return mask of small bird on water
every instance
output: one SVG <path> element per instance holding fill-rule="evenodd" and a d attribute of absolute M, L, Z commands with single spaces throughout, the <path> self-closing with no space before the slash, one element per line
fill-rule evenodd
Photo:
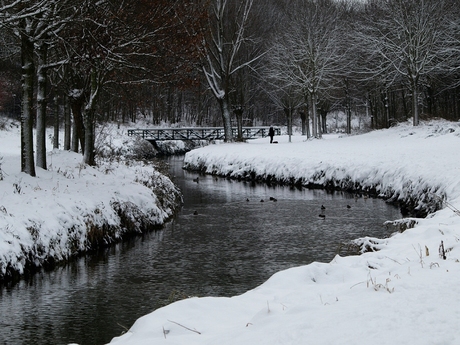
<path fill-rule="evenodd" d="M 324 205 L 321 205 L 321 210 L 325 210 L 326 209 Z"/>
<path fill-rule="evenodd" d="M 323 219 L 325 219 L 326 216 L 323 214 L 319 214 L 319 217 Z"/>

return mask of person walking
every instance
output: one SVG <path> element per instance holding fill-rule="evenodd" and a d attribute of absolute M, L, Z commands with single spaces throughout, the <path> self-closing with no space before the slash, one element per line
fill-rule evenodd
<path fill-rule="evenodd" d="M 270 126 L 268 134 L 270 138 L 270 143 L 273 143 L 273 140 L 275 133 L 273 126 Z"/>

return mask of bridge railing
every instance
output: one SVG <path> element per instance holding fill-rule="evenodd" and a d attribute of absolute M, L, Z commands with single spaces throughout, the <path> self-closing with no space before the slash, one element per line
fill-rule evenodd
<path fill-rule="evenodd" d="M 137 129 L 128 129 L 128 136 L 139 136 L 147 140 L 157 140 L 161 141 L 168 140 L 225 140 L 225 135 L 223 127 L 197 127 L 195 128 L 171 128 Z M 268 136 L 269 127 L 242 127 L 243 139 L 253 139 Z M 280 128 L 274 127 L 275 135 L 280 135 L 281 132 Z M 232 128 L 233 136 L 237 138 L 237 128 Z"/>

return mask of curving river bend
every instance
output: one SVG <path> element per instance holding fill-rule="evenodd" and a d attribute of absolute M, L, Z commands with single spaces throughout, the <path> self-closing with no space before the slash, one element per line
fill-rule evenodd
<path fill-rule="evenodd" d="M 340 192 L 328 193 L 323 190 L 312 190 L 238 182 L 222 178 L 200 175 L 182 170 L 182 157 L 169 158 L 171 176 L 184 193 L 184 205 L 173 220 L 161 231 L 153 232 L 116 245 L 96 255 L 85 257 L 50 272 L 40 272 L 27 281 L 23 280 L 12 286 L 0 286 L 0 345 L 37 344 L 64 344 L 103 345 L 130 327 L 136 319 L 167 303 L 171 294 L 202 296 L 229 296 L 240 294 L 261 284 L 277 271 L 317 261 L 328 262 L 334 257 L 339 243 L 364 236 L 385 237 L 389 235 L 382 222 L 402 218 L 399 209 L 380 200 L 356 198 L 349 194 Z M 321 204 L 327 208 L 321 211 Z M 326 218 L 319 217 L 322 212 Z"/>

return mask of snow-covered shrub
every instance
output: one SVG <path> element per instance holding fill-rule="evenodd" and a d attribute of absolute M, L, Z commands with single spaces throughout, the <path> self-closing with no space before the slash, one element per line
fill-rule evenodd
<path fill-rule="evenodd" d="M 393 230 L 392 233 L 396 232 L 397 233 L 401 233 L 408 229 L 411 229 L 415 227 L 418 223 L 417 219 L 415 218 L 404 218 L 400 219 L 391 221 L 386 221 L 384 224 L 388 230 Z"/>
<path fill-rule="evenodd" d="M 136 174 L 135 182 L 139 183 L 147 187 L 152 190 L 158 199 L 158 203 L 162 209 L 167 210 L 174 210 L 177 205 L 181 202 L 182 195 L 176 185 L 165 175 L 156 170 L 150 173 L 143 170 L 139 170 Z M 160 168 L 156 163 L 156 169 Z"/>
<path fill-rule="evenodd" d="M 133 142 L 132 142 L 130 147 L 130 151 L 128 154 L 129 157 L 135 159 L 141 160 L 154 158 L 157 154 L 158 153 L 157 151 L 151 143 L 145 140 L 138 137 L 136 137 Z"/>
<path fill-rule="evenodd" d="M 360 248 L 360 252 L 362 253 L 379 251 L 380 250 L 387 245 L 387 241 L 386 239 L 382 239 L 369 237 L 364 237 L 351 241 L 353 242 Z"/>
<path fill-rule="evenodd" d="M 102 125 L 98 125 L 96 133 L 95 142 L 95 150 L 96 156 L 106 158 L 111 158 L 121 156 L 125 154 L 127 146 L 129 146 L 129 138 L 127 139 L 124 137 L 123 130 L 121 130 L 117 124 L 111 123 L 107 123 Z"/>
<path fill-rule="evenodd" d="M 193 148 L 192 143 L 191 141 L 173 140 L 171 141 L 159 141 L 158 140 L 157 145 L 162 154 L 174 155 L 175 154 L 184 154 L 188 151 L 189 151 Z"/>
<path fill-rule="evenodd" d="M 0 118 L 0 130 L 6 130 L 7 128 L 7 123 L 6 119 L 5 119 L 1 117 Z"/>
<path fill-rule="evenodd" d="M 131 138 L 125 138 L 120 142 L 108 140 L 102 143 L 98 143 L 96 150 L 96 155 L 101 158 L 116 159 L 114 158 L 125 157 L 130 159 L 139 160 L 143 160 L 155 158 L 158 152 L 151 143 L 139 137 L 133 137 Z"/>

